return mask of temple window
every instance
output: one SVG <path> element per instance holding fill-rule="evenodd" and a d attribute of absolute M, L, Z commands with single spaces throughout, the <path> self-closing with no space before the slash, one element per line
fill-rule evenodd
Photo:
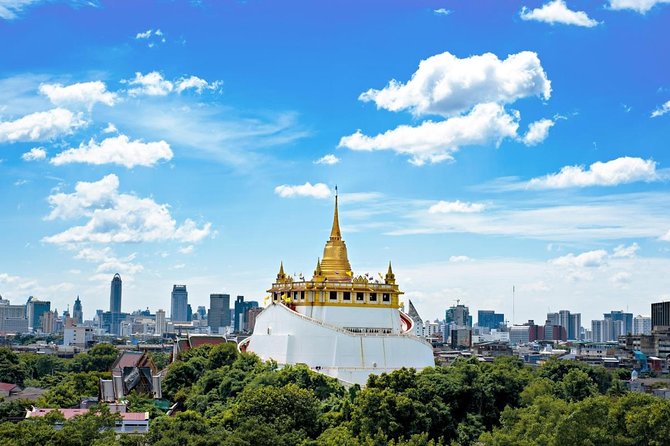
<path fill-rule="evenodd" d="M 359 301 L 363 301 L 364 299 L 364 293 L 360 292 L 357 292 L 356 295 L 356 300 Z"/>
<path fill-rule="evenodd" d="M 331 291 L 330 290 L 329 295 L 330 300 L 337 300 L 337 292 L 335 291 Z"/>
<path fill-rule="evenodd" d="M 383 302 L 389 302 L 390 300 L 390 294 L 388 293 L 383 293 Z"/>
<path fill-rule="evenodd" d="M 351 293 L 349 292 L 343 292 L 343 300 L 350 301 L 351 299 Z"/>
<path fill-rule="evenodd" d="M 376 302 L 377 300 L 377 293 L 370 293 L 369 301 L 370 300 L 372 302 Z"/>

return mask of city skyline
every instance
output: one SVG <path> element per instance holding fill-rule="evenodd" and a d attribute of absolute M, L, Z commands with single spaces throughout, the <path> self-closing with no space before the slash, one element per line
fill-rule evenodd
<path fill-rule="evenodd" d="M 6 212 L 0 219 L 0 295 L 18 305 L 32 295 L 62 312 L 79 295 L 87 320 L 96 309 L 108 309 L 110 280 L 116 272 L 124 278 L 122 312 L 146 308 L 167 310 L 173 284 L 187 284 L 192 308 L 209 304 L 209 294 L 227 293 L 262 302 L 282 261 L 287 273 L 310 275 L 328 233 L 335 184 L 340 189 L 340 218 L 354 273 L 378 276 L 391 260 L 399 285 L 423 317 L 433 320 L 459 300 L 471 310 L 496 310 L 512 322 L 512 290 L 515 286 L 514 320 L 517 324 L 565 309 L 582 314 L 582 326 L 614 309 L 648 316 L 651 302 L 670 300 L 670 206 L 667 137 L 670 132 L 670 39 L 665 38 L 670 7 L 659 2 L 565 1 L 546 2 L 440 1 L 322 4 L 150 2 L 17 2 L 0 6 L 0 40 L 16 43 L 4 49 L 0 70 L 0 204 Z"/>

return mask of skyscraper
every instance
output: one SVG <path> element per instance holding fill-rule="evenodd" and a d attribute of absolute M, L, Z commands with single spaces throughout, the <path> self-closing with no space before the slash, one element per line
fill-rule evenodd
<path fill-rule="evenodd" d="M 210 308 L 207 317 L 209 326 L 213 334 L 220 333 L 222 328 L 228 327 L 231 325 L 230 314 L 230 294 L 210 294 Z"/>
<path fill-rule="evenodd" d="M 81 302 L 79 296 L 77 296 L 73 306 L 72 318 L 73 318 L 75 324 L 80 325 L 84 324 L 83 323 L 83 311 Z"/>
<path fill-rule="evenodd" d="M 478 320 L 477 325 L 481 328 L 495 329 L 499 329 L 502 324 L 504 324 L 504 314 L 499 314 L 492 310 L 478 310 Z"/>
<path fill-rule="evenodd" d="M 30 296 L 27 303 L 27 314 L 29 331 L 37 331 L 41 330 L 42 325 L 41 320 L 42 315 L 50 310 L 50 301 L 42 301 L 35 299 L 31 296 Z"/>
<path fill-rule="evenodd" d="M 122 295 L 122 281 L 119 273 L 116 273 L 111 281 L 110 300 L 110 333 L 118 335 L 120 332 L 121 307 Z"/>
<path fill-rule="evenodd" d="M 188 293 L 185 285 L 173 285 L 173 290 L 171 296 L 171 318 L 172 322 L 188 322 Z"/>
<path fill-rule="evenodd" d="M 161 309 L 160 309 L 156 311 L 155 316 L 155 334 L 157 335 L 161 335 L 166 332 L 166 320 L 165 311 Z"/>
<path fill-rule="evenodd" d="M 639 315 L 633 318 L 633 334 L 636 335 L 640 334 L 647 335 L 651 335 L 651 328 L 652 324 L 651 317 Z"/>
<path fill-rule="evenodd" d="M 235 318 L 233 323 L 234 331 L 237 332 L 241 332 L 247 330 L 247 313 L 250 309 L 255 308 L 259 306 L 257 301 L 252 301 L 244 302 L 244 296 L 237 296 L 234 308 L 234 312 Z"/>
<path fill-rule="evenodd" d="M 623 331 L 621 334 L 625 335 L 633 332 L 633 313 L 626 313 L 620 310 L 618 311 L 612 311 L 603 315 L 605 320 L 619 321 L 623 321 Z"/>
<path fill-rule="evenodd" d="M 652 331 L 667 330 L 670 326 L 670 301 L 663 302 L 653 303 L 652 302 L 651 307 Z"/>

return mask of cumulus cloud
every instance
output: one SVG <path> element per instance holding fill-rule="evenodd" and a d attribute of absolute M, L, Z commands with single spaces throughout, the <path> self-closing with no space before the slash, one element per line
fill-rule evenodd
<path fill-rule="evenodd" d="M 564 256 L 553 259 L 549 262 L 555 265 L 569 267 L 598 267 L 606 263 L 607 255 L 608 255 L 606 250 L 594 250 L 575 255 L 571 253 Z"/>
<path fill-rule="evenodd" d="M 332 165 L 336 164 L 341 160 L 332 154 L 328 154 L 313 162 L 316 164 L 319 164 Z"/>
<path fill-rule="evenodd" d="M 0 143 L 7 142 L 19 142 L 42 141 L 49 140 L 61 135 L 70 134 L 76 128 L 83 126 L 87 123 L 83 118 L 81 113 L 76 114 L 64 108 L 56 108 L 45 112 L 37 112 L 26 115 L 14 121 L 0 121 Z"/>
<path fill-rule="evenodd" d="M 154 166 L 158 161 L 172 159 L 173 153 L 168 143 L 164 141 L 150 142 L 145 143 L 139 140 L 132 141 L 125 135 L 119 135 L 104 140 L 98 144 L 92 139 L 87 143 L 83 143 L 77 148 L 71 148 L 60 153 L 50 160 L 51 164 L 58 165 L 77 163 L 84 163 L 96 165 L 107 164 L 117 164 L 129 168 L 137 166 Z"/>
<path fill-rule="evenodd" d="M 180 247 L 178 251 L 183 254 L 189 254 L 193 253 L 194 249 L 194 245 L 186 245 L 188 246 Z"/>
<path fill-rule="evenodd" d="M 670 230 L 664 234 L 664 235 L 660 237 L 660 240 L 665 241 L 670 241 Z"/>
<path fill-rule="evenodd" d="M 112 133 L 116 133 L 119 131 L 113 123 L 108 123 L 107 127 L 101 131 L 106 134 Z"/>
<path fill-rule="evenodd" d="M 522 140 L 526 145 L 531 146 L 536 145 L 544 141 L 547 137 L 549 133 L 549 129 L 556 123 L 552 120 L 548 119 L 541 119 L 530 124 L 527 133 L 523 136 Z"/>
<path fill-rule="evenodd" d="M 403 125 L 372 137 L 365 135 L 359 131 L 351 135 L 342 137 L 338 146 L 361 151 L 390 150 L 400 154 L 409 155 L 411 164 L 419 166 L 427 162 L 434 163 L 453 159 L 453 153 L 457 152 L 462 146 L 473 145 L 493 144 L 497 145 L 506 137 L 516 137 L 518 126 L 518 118 L 507 113 L 502 106 L 494 103 L 477 104 L 470 113 L 463 116 L 457 116 L 440 122 L 426 121 L 416 127 Z"/>
<path fill-rule="evenodd" d="M 632 275 L 628 272 L 619 272 L 610 277 L 610 282 L 618 286 L 623 286 L 631 282 L 632 278 Z"/>
<path fill-rule="evenodd" d="M 101 81 L 93 81 L 89 82 L 77 83 L 66 86 L 58 83 L 54 84 L 42 84 L 39 88 L 40 93 L 48 97 L 52 103 L 59 106 L 76 105 L 85 105 L 89 110 L 97 103 L 102 103 L 109 106 L 113 106 L 117 99 L 117 95 L 107 90 L 105 84 Z"/>
<path fill-rule="evenodd" d="M 510 55 L 503 61 L 490 52 L 461 59 L 447 52 L 433 56 L 420 62 L 418 69 L 412 76 L 411 80 L 404 84 L 394 79 L 382 90 L 371 89 L 360 95 L 359 99 L 366 102 L 374 101 L 378 108 L 394 111 L 409 110 L 416 116 L 431 114 L 448 117 L 468 110 L 475 105 L 488 102 L 511 103 L 521 98 L 532 96 L 539 96 L 549 100 L 551 93 L 551 85 L 536 53 L 528 51 Z"/>
<path fill-rule="evenodd" d="M 55 235 L 45 237 L 43 241 L 56 244 L 66 244 L 90 242 L 101 243 L 119 243 L 173 240 L 188 243 L 200 241 L 211 232 L 211 223 L 207 223 L 200 227 L 191 219 L 187 219 L 182 225 L 178 225 L 171 215 L 167 204 L 159 204 L 150 198 L 141 198 L 134 195 L 118 193 L 119 181 L 117 175 L 111 174 L 95 182 L 78 182 L 73 193 L 57 193 L 47 197 L 53 211 L 45 218 L 49 220 L 59 219 L 66 220 L 78 218 L 87 218 L 86 224 L 75 226 Z"/>
<path fill-rule="evenodd" d="M 449 15 L 454 11 L 449 10 L 445 8 L 440 8 L 433 10 L 434 14 L 444 16 Z"/>
<path fill-rule="evenodd" d="M 134 79 L 127 80 L 123 81 L 133 88 L 128 89 L 128 94 L 131 96 L 165 96 L 174 90 L 174 85 L 171 81 L 164 79 L 161 73 L 154 71 L 145 75 L 136 71 Z"/>
<path fill-rule="evenodd" d="M 123 275 L 132 275 L 141 272 L 144 268 L 141 264 L 133 263 L 136 257 L 136 253 L 133 253 L 123 258 L 116 257 L 111 248 L 107 247 L 101 249 L 97 249 L 89 247 L 85 247 L 78 252 L 75 258 L 98 264 L 96 269 L 96 273 L 101 274 L 110 274 L 119 273 Z"/>
<path fill-rule="evenodd" d="M 305 197 L 310 197 L 320 199 L 324 199 L 332 196 L 332 192 L 326 184 L 322 183 L 317 183 L 313 185 L 307 181 L 304 185 L 282 185 L 275 187 L 274 192 L 282 198 Z"/>
<path fill-rule="evenodd" d="M 36 147 L 27 152 L 22 155 L 22 159 L 25 161 L 40 161 L 46 159 L 47 155 L 46 150 L 42 147 Z"/>
<path fill-rule="evenodd" d="M 637 243 L 633 243 L 628 246 L 622 244 L 615 247 L 613 252 L 612 257 L 617 258 L 633 258 L 636 254 L 640 247 Z"/>
<path fill-rule="evenodd" d="M 617 10 L 622 10 L 626 9 L 635 11 L 642 14 L 645 14 L 655 6 L 657 5 L 666 4 L 670 3 L 670 0 L 610 0 L 609 5 L 610 9 Z"/>
<path fill-rule="evenodd" d="M 669 112 L 670 110 L 670 100 L 663 104 L 651 113 L 651 117 L 653 118 L 661 116 Z"/>
<path fill-rule="evenodd" d="M 185 77 L 178 79 L 175 84 L 177 93 L 181 93 L 186 90 L 191 89 L 200 94 L 206 89 L 214 91 L 219 91 L 222 85 L 222 81 L 215 81 L 210 83 L 205 80 L 193 75 L 187 78 Z"/>
<path fill-rule="evenodd" d="M 530 20 L 548 23 L 553 25 L 557 23 L 562 24 L 586 27 L 592 27 L 597 26 L 599 22 L 589 17 L 585 11 L 574 11 L 569 9 L 563 0 L 553 0 L 539 8 L 530 10 L 524 6 L 519 14 L 523 20 Z"/>
<path fill-rule="evenodd" d="M 546 176 L 532 179 L 527 183 L 528 187 L 542 189 L 557 189 L 575 187 L 602 186 L 612 186 L 640 181 L 650 182 L 660 180 L 659 174 L 656 169 L 656 161 L 632 157 L 622 157 L 606 162 L 595 162 L 586 169 L 582 166 L 565 166 L 558 173 L 546 175 Z"/>
<path fill-rule="evenodd" d="M 480 212 L 484 210 L 486 206 L 481 203 L 473 203 L 463 202 L 459 200 L 450 202 L 444 201 L 440 201 L 429 208 L 428 212 L 432 214 L 437 213 L 476 213 Z"/>

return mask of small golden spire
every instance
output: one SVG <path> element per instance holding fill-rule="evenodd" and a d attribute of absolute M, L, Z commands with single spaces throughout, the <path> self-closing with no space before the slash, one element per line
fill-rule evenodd
<path fill-rule="evenodd" d="M 336 185 L 335 188 L 335 204 L 333 222 L 330 236 L 330 240 L 341 240 L 341 233 L 339 224 L 338 207 L 338 190 Z"/>
<path fill-rule="evenodd" d="M 277 283 L 284 282 L 286 281 L 287 277 L 284 271 L 283 265 L 283 261 L 281 261 L 280 266 L 280 268 L 276 279 Z"/>
<path fill-rule="evenodd" d="M 389 264 L 387 272 L 385 278 L 385 283 L 387 284 L 391 284 L 391 285 L 395 284 L 395 276 L 393 272 L 391 263 L 389 260 Z"/>

